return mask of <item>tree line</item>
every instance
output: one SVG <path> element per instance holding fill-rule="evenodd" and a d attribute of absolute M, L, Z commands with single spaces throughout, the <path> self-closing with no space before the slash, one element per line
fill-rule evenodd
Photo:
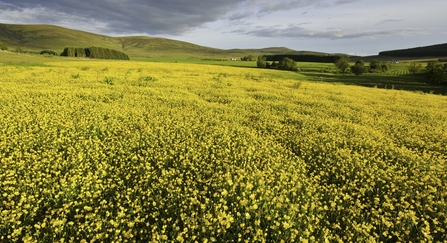
<path fill-rule="evenodd" d="M 287 57 L 285 57 L 278 62 L 274 61 L 272 63 L 268 62 L 267 61 L 265 56 L 259 56 L 257 62 L 257 67 L 259 68 L 263 68 L 274 69 L 283 70 L 298 71 L 298 67 L 296 63 L 297 62 L 292 59 Z"/>
<path fill-rule="evenodd" d="M 382 63 L 382 61 L 375 59 L 371 60 L 369 64 L 369 66 L 366 66 L 364 61 L 362 60 L 357 61 L 353 66 L 350 66 L 349 61 L 349 59 L 343 58 L 338 60 L 334 63 L 337 69 L 340 73 L 345 74 L 349 72 L 350 71 L 357 76 L 367 72 L 372 73 L 379 73 L 388 71 L 390 69 L 390 65 L 385 63 Z"/>
<path fill-rule="evenodd" d="M 325 55 L 311 54 L 277 54 L 273 55 L 263 55 L 258 57 L 257 64 L 257 68 L 263 68 L 283 70 L 298 71 L 299 69 L 296 62 L 327 62 L 331 63 L 335 62 L 339 60 L 347 60 L 349 63 L 349 56 L 341 54 L 333 54 L 335 55 L 329 54 Z"/>
<path fill-rule="evenodd" d="M 100 59 L 108 59 L 125 60 L 129 60 L 129 56 L 123 52 L 107 48 L 99 47 L 90 47 L 86 48 L 72 47 L 66 47 L 60 55 L 60 56 L 73 57 L 82 57 Z M 39 53 L 42 55 L 57 55 L 56 51 L 48 50 L 43 50 Z M 6 51 L 9 49 L 6 43 L 0 41 L 0 50 L 5 50 Z M 15 51 L 18 53 L 24 53 L 23 48 L 17 47 Z"/>
<path fill-rule="evenodd" d="M 414 62 L 410 63 L 408 67 L 409 72 L 414 75 L 419 73 L 424 72 L 426 76 L 432 83 L 441 84 L 447 84 L 447 63 L 445 63 L 444 58 L 441 58 L 437 61 L 429 61 L 424 71 L 421 64 Z M 334 63 L 339 73 L 345 74 L 350 72 L 358 76 L 364 73 L 376 73 L 385 72 L 390 69 L 390 65 L 381 62 L 381 61 L 374 59 L 369 63 L 369 66 L 366 66 L 364 61 L 362 60 L 357 61 L 352 67 L 347 60 L 341 59 Z"/>
<path fill-rule="evenodd" d="M 266 61 L 281 61 L 287 58 L 291 59 L 296 62 L 316 62 L 329 63 L 333 63 L 340 59 L 346 59 L 350 60 L 348 55 L 340 54 L 276 54 L 274 55 L 264 55 Z"/>
<path fill-rule="evenodd" d="M 435 83 L 442 84 L 447 84 L 447 63 L 444 63 L 440 61 L 431 61 L 430 63 L 429 61 L 425 69 L 427 77 L 429 80 Z"/>
<path fill-rule="evenodd" d="M 57 52 L 50 50 L 43 50 L 39 53 L 42 55 L 51 55 L 55 56 L 58 55 Z"/>
<path fill-rule="evenodd" d="M 129 56 L 126 54 L 122 52 L 115 50 L 107 48 L 99 47 L 78 48 L 72 47 L 66 47 L 62 53 L 61 52 L 61 56 L 74 57 L 82 57 L 100 59 L 108 59 L 125 60 L 129 60 Z"/>
<path fill-rule="evenodd" d="M 433 83 L 438 84 L 447 84 L 447 63 L 445 63 L 447 60 L 442 58 L 437 61 L 429 61 L 426 66 L 424 71 L 421 64 L 417 64 L 416 62 L 412 62 L 409 66 L 408 69 L 410 73 L 414 74 L 418 74 L 422 71 L 424 72 L 426 77 Z"/>
<path fill-rule="evenodd" d="M 404 57 L 441 57 L 447 56 L 447 43 L 443 44 L 441 44 L 422 47 L 395 50 L 387 51 L 383 51 L 378 54 L 382 56 Z"/>
<path fill-rule="evenodd" d="M 248 55 L 248 56 L 241 57 L 241 61 L 255 61 L 256 59 L 256 57 L 252 55 Z"/>

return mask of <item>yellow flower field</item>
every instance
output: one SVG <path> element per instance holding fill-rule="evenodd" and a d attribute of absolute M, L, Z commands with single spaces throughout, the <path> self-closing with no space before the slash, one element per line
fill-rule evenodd
<path fill-rule="evenodd" d="M 35 66 L 0 65 L 0 242 L 435 242 L 447 242 L 447 97 L 394 90 L 387 90 L 301 81 L 302 76 L 278 71 L 191 64 L 102 61 L 74 61 Z"/>

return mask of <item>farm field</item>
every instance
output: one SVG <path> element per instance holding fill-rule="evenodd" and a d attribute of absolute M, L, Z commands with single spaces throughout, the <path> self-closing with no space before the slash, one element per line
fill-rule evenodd
<path fill-rule="evenodd" d="M 425 68 L 427 62 L 435 59 L 421 60 L 410 60 L 404 61 L 399 64 L 393 64 L 389 66 L 391 70 L 381 73 L 368 73 L 358 76 L 351 74 L 345 75 L 338 73 L 333 63 L 297 62 L 298 72 L 303 75 L 300 79 L 317 82 L 352 85 L 368 87 L 376 87 L 382 89 L 393 89 L 438 94 L 447 95 L 447 85 L 430 83 L 426 76 L 422 73 L 416 74 L 411 74 L 408 69 L 410 63 L 415 62 Z M 132 58 L 136 61 L 149 62 L 163 62 L 184 63 L 203 64 L 239 67 L 256 68 L 256 61 L 236 61 L 212 59 L 189 58 L 159 57 L 157 58 Z M 280 72 L 278 75 L 281 77 L 288 77 L 297 78 L 295 73 Z M 350 62 L 351 67 L 356 63 Z"/>
<path fill-rule="evenodd" d="M 185 57 L 187 58 L 169 57 L 159 57 L 155 58 L 132 58 L 132 60 L 142 62 L 166 62 L 181 63 L 202 64 L 217 65 L 224 66 L 247 67 L 252 67 L 252 68 L 256 67 L 256 61 L 244 61 L 236 60 L 238 61 L 233 61 L 226 59 L 201 58 L 191 58 Z"/>
<path fill-rule="evenodd" d="M 305 74 L 260 69 L 171 62 L 70 61 L 52 59 L 51 62 L 21 65 L 17 62 L 0 64 L 0 242 L 332 242 L 447 242 L 447 96 L 316 82 Z"/>

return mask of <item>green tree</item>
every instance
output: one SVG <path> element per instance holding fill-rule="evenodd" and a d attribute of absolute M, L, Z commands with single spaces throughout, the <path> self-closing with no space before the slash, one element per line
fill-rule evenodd
<path fill-rule="evenodd" d="M 416 62 L 413 62 L 409 65 L 408 70 L 409 72 L 413 74 L 415 74 L 419 73 L 422 69 L 422 68 L 421 64 L 417 64 Z"/>
<path fill-rule="evenodd" d="M 447 63 L 445 64 L 439 63 L 441 62 L 437 62 L 431 61 L 433 62 L 429 62 L 426 67 L 426 74 L 428 79 L 435 83 L 443 84 L 447 84 Z"/>
<path fill-rule="evenodd" d="M 257 67 L 264 68 L 272 69 L 287 70 L 294 71 L 298 71 L 299 69 L 296 62 L 293 59 L 286 57 L 282 59 L 277 63 L 278 62 L 274 61 L 271 63 L 267 62 L 266 59 L 268 59 L 264 56 L 259 56 L 257 62 Z"/>
<path fill-rule="evenodd" d="M 256 57 L 252 55 L 247 55 L 249 56 L 242 57 L 241 60 L 244 61 L 252 61 L 256 60 Z"/>
<path fill-rule="evenodd" d="M 267 67 L 266 58 L 263 56 L 259 56 L 257 62 L 257 67 L 261 68 L 265 68 Z"/>
<path fill-rule="evenodd" d="M 296 63 L 295 61 L 291 59 L 292 61 L 292 63 L 289 69 L 289 70 L 294 71 L 298 71 L 299 69 L 297 65 L 297 61 Z"/>
<path fill-rule="evenodd" d="M 356 62 L 351 68 L 351 72 L 355 74 L 357 76 L 358 76 L 366 72 L 366 69 L 365 64 L 363 60 L 360 60 Z"/>
<path fill-rule="evenodd" d="M 436 69 L 438 65 L 437 66 L 435 61 L 430 61 L 429 63 L 428 61 L 426 68 L 425 67 L 426 74 L 428 79 L 432 80 L 434 79 L 435 69 Z"/>
<path fill-rule="evenodd" d="M 8 50 L 8 47 L 6 43 L 2 42 L 0 42 L 0 49 L 3 50 Z"/>
<path fill-rule="evenodd" d="M 298 69 L 297 65 L 295 61 L 293 59 L 285 57 L 283 62 L 284 66 L 284 70 L 297 71 Z"/>
<path fill-rule="evenodd" d="M 279 62 L 276 68 L 282 70 L 286 70 L 297 71 L 298 69 L 296 62 L 293 59 L 286 57 Z"/>
<path fill-rule="evenodd" d="M 372 59 L 370 63 L 369 68 L 371 72 L 381 72 L 383 71 L 382 66 L 383 66 L 382 62 L 376 59 Z"/>
<path fill-rule="evenodd" d="M 75 48 L 73 47 L 66 47 L 61 54 L 61 56 L 74 57 L 75 57 Z"/>
<path fill-rule="evenodd" d="M 75 48 L 75 56 L 78 57 L 86 57 L 85 50 L 84 48 Z"/>
<path fill-rule="evenodd" d="M 22 48 L 20 47 L 16 47 L 15 52 L 18 53 L 23 53 L 24 52 Z"/>
<path fill-rule="evenodd" d="M 58 55 L 55 51 L 49 50 L 43 50 L 39 53 L 42 55 L 56 55 L 54 56 Z"/>
<path fill-rule="evenodd" d="M 337 69 L 340 73 L 344 74 L 348 72 L 350 66 L 348 61 L 345 59 L 341 58 L 339 59 L 334 63 Z"/>
<path fill-rule="evenodd" d="M 364 67 L 365 67 L 365 62 L 363 60 L 359 60 L 354 64 L 358 64 Z"/>

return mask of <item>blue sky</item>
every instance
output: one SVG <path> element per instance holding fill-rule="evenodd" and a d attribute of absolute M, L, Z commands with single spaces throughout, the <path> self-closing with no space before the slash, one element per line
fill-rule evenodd
<path fill-rule="evenodd" d="M 215 0 L 211 1 L 199 0 L 72 0 L 0 0 L 0 23 L 19 24 L 50 24 L 112 36 L 137 35 L 164 37 L 222 49 L 241 48 L 287 47 L 291 49 L 363 55 L 376 54 L 380 51 L 415 47 L 443 43 L 447 43 L 447 0 L 377 0 L 373 1 L 363 0 L 281 0 L 277 1 L 257 0 Z"/>

